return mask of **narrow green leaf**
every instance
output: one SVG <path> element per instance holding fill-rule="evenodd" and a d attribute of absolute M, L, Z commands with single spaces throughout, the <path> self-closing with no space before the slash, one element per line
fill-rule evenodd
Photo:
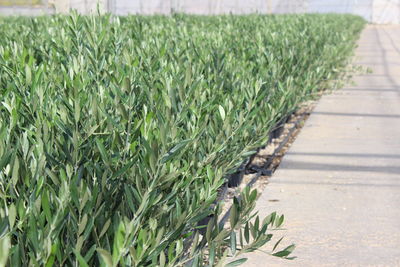
<path fill-rule="evenodd" d="M 160 267 L 164 267 L 166 263 L 166 259 L 165 254 L 162 250 L 160 253 L 159 260 L 159 265 Z"/>
<path fill-rule="evenodd" d="M 176 145 L 169 151 L 163 156 L 162 155 L 161 162 L 162 164 L 168 161 L 176 156 L 188 143 L 192 141 L 193 140 L 188 139 L 180 142 Z"/>
<path fill-rule="evenodd" d="M 279 244 L 283 239 L 285 237 L 281 237 L 276 243 L 273 248 L 272 251 L 276 251 L 275 250 Z"/>
<path fill-rule="evenodd" d="M 276 220 L 278 221 L 275 223 L 275 224 L 278 229 L 283 223 L 284 221 L 284 215 L 279 216 L 281 217 L 278 216 Z"/>
<path fill-rule="evenodd" d="M 51 218 L 53 217 L 51 213 L 49 200 L 48 191 L 46 190 L 44 190 L 42 194 L 42 199 L 41 204 L 44 212 L 48 221 L 50 222 Z"/>
<path fill-rule="evenodd" d="M 239 259 L 231 262 L 225 265 L 225 267 L 231 267 L 238 266 L 246 262 L 247 260 L 247 258 L 241 258 L 243 259 Z"/>
<path fill-rule="evenodd" d="M 235 255 L 237 249 L 236 246 L 236 233 L 233 231 L 232 230 L 230 237 L 230 243 L 232 255 Z"/>
<path fill-rule="evenodd" d="M 12 202 L 8 208 L 8 215 L 9 223 L 11 230 L 14 226 L 15 220 L 16 220 L 17 212 L 14 204 Z"/>
<path fill-rule="evenodd" d="M 211 248 L 210 246 L 208 261 L 209 259 L 209 265 L 210 267 L 214 266 L 215 258 L 216 254 L 215 256 L 215 244 L 211 244 Z"/>
<path fill-rule="evenodd" d="M 104 225 L 99 235 L 99 239 L 105 234 L 109 227 L 111 223 L 111 219 L 108 219 Z"/>
<path fill-rule="evenodd" d="M 108 164 L 109 161 L 107 153 L 105 148 L 101 140 L 100 140 L 96 138 L 96 144 L 99 151 L 104 162 Z"/>
<path fill-rule="evenodd" d="M 273 254 L 271 255 L 278 257 L 285 257 L 291 254 L 295 248 L 295 245 L 291 245 L 286 248 L 280 251 Z"/>
<path fill-rule="evenodd" d="M 32 72 L 30 67 L 28 67 L 30 66 L 26 64 L 25 66 L 25 70 L 26 84 L 29 85 L 31 84 L 32 80 Z"/>
<path fill-rule="evenodd" d="M 112 267 L 113 265 L 111 254 L 107 251 L 101 248 L 98 248 L 95 250 L 99 253 L 100 257 L 106 265 L 108 267 Z"/>
<path fill-rule="evenodd" d="M 6 266 L 9 254 L 10 246 L 11 248 L 10 239 L 8 235 L 6 235 L 0 238 L 0 267 L 4 267 Z"/>
<path fill-rule="evenodd" d="M 89 265 L 86 261 L 84 257 L 82 257 L 82 256 L 77 250 L 73 249 L 75 255 L 79 263 L 79 266 L 82 267 L 89 267 Z"/>
<path fill-rule="evenodd" d="M 250 240 L 250 236 L 249 223 L 246 223 L 244 231 L 244 235 L 246 243 L 248 244 Z"/>
<path fill-rule="evenodd" d="M 219 107 L 218 107 L 221 118 L 224 122 L 226 115 L 226 114 L 224 109 L 220 104 Z"/>

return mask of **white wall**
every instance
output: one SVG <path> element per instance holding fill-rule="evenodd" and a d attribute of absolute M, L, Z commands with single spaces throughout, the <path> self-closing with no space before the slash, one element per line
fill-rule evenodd
<path fill-rule="evenodd" d="M 310 0 L 309 7 L 307 12 L 318 13 L 346 13 L 355 14 L 363 17 L 370 22 L 372 18 L 373 8 L 373 0 Z"/>
<path fill-rule="evenodd" d="M 392 23 L 396 24 L 400 24 L 400 0 L 375 0 L 373 9 L 372 22 L 380 24 L 388 24 Z"/>
<path fill-rule="evenodd" d="M 169 14 L 171 11 L 172 5 L 171 1 L 165 0 L 127 0 L 123 1 L 119 0 L 111 0 L 110 5 L 112 8 L 111 12 L 118 15 L 139 14 Z"/>
<path fill-rule="evenodd" d="M 11 16 L 15 15 L 22 16 L 38 16 L 43 15 L 54 14 L 55 10 L 51 7 L 47 8 L 46 6 L 31 7 L 23 6 L 0 6 L 0 16 Z"/>
<path fill-rule="evenodd" d="M 370 22 L 383 24 L 390 23 L 400 24 L 400 0 L 100 0 L 100 4 L 101 8 L 118 15 L 139 14 L 169 14 L 173 11 L 194 14 L 227 14 L 231 13 L 236 14 L 261 13 L 303 13 L 307 12 L 312 13 L 348 13 L 360 15 Z M 69 1 L 67 11 L 69 8 L 76 9 L 83 13 L 93 12 L 96 8 L 96 4 L 98 0 L 56 0 L 56 2 L 63 2 Z"/>
<path fill-rule="evenodd" d="M 60 13 L 64 13 L 68 12 L 69 8 L 69 1 L 67 0 L 57 0 L 53 1 L 54 6 L 57 12 Z"/>
<path fill-rule="evenodd" d="M 56 0 L 54 1 L 55 7 L 57 12 L 62 13 L 66 13 L 68 12 L 72 9 L 76 10 L 81 13 L 87 14 L 88 13 L 97 12 L 97 7 L 99 7 L 99 10 L 102 12 L 108 11 L 108 0 Z"/>

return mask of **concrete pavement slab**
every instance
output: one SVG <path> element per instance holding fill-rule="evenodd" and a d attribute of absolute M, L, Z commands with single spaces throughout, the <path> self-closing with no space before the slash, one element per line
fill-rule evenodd
<path fill-rule="evenodd" d="M 262 218 L 274 211 L 285 215 L 287 231 L 274 233 L 278 236 L 285 235 L 282 247 L 294 243 L 298 246 L 293 254 L 299 258 L 292 261 L 282 260 L 257 251 L 246 256 L 250 259 L 243 265 L 248 267 L 259 266 L 400 266 L 400 26 L 378 26 L 370 25 L 362 33 L 356 53 L 357 63 L 371 68 L 374 72 L 369 75 L 360 75 L 354 78 L 356 84 L 322 97 L 306 124 L 262 194 L 257 204 L 257 209 Z"/>

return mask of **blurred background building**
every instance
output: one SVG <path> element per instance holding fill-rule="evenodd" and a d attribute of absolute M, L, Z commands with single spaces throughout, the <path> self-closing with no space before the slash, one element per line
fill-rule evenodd
<path fill-rule="evenodd" d="M 400 0 L 0 0 L 0 14 L 28 14 L 36 15 L 42 13 L 48 14 L 57 12 L 61 13 L 65 13 L 72 9 L 84 14 L 94 12 L 98 9 L 102 12 L 110 12 L 117 15 L 140 14 L 169 14 L 172 12 L 178 12 L 194 14 L 237 14 L 260 13 L 264 14 L 299 13 L 350 13 L 360 15 L 370 22 L 381 24 L 400 24 Z"/>

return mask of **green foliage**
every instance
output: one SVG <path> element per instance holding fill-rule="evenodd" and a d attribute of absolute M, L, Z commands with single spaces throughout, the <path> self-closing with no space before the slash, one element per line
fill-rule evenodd
<path fill-rule="evenodd" d="M 38 5 L 43 4 L 41 0 L 0 0 L 0 6 L 17 6 L 21 5 L 25 6 Z"/>
<path fill-rule="evenodd" d="M 273 236 L 266 231 L 283 223 L 283 217 L 273 213 L 262 221 L 251 214 L 256 198 L 256 191 L 244 190 L 241 200 L 235 200 L 229 226 L 224 229 L 217 219 L 221 212 L 220 204 L 212 208 L 225 176 L 239 166 L 242 160 L 267 141 L 267 134 L 275 123 L 313 95 L 328 80 L 336 77 L 345 65 L 364 22 L 361 18 L 348 15 L 222 16 L 209 17 L 180 15 L 143 17 L 83 16 L 73 15 L 30 18 L 2 18 L 0 24 L 0 241 L 0 265 L 6 262 L 10 266 L 137 266 L 221 265 L 225 260 L 256 249 L 269 241 Z M 294 248 L 289 247 L 273 255 L 286 258 Z M 214 213 L 207 226 L 201 227 L 199 222 Z M 206 232 L 203 236 L 195 229 L 200 227 Z M 234 266 L 245 260 L 239 259 L 229 265 Z"/>

